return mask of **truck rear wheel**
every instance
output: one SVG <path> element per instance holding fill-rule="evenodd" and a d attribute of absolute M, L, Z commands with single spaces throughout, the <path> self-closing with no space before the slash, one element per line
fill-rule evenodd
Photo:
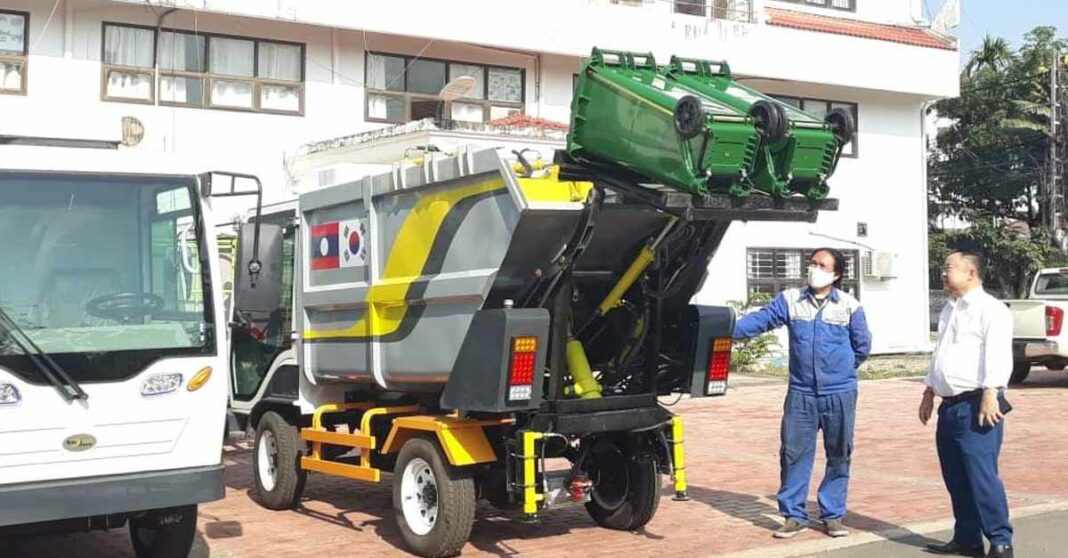
<path fill-rule="evenodd" d="M 393 502 L 396 521 L 404 539 L 414 554 L 428 558 L 441 558 L 458 555 L 470 536 L 474 520 L 476 501 L 475 485 L 471 476 L 464 471 L 450 466 L 436 443 L 422 436 L 411 439 L 401 448 L 394 471 L 393 488 Z"/>
<path fill-rule="evenodd" d="M 1015 361 L 1009 382 L 1011 384 L 1017 384 L 1023 382 L 1029 375 L 1031 368 L 1030 362 L 1024 361 Z"/>
<path fill-rule="evenodd" d="M 254 469 L 254 492 L 258 501 L 266 508 L 274 510 L 291 509 L 297 505 L 303 490 L 307 474 L 299 465 L 302 454 L 298 429 L 275 411 L 268 411 L 262 417 L 257 425 L 253 459 Z"/>
<path fill-rule="evenodd" d="M 130 519 L 129 526 L 132 545 L 136 558 L 184 558 L 188 557 L 192 547 L 196 530 L 197 516 L 197 505 L 152 511 Z"/>
<path fill-rule="evenodd" d="M 587 511 L 597 524 L 608 529 L 631 531 L 641 528 L 652 519 L 659 505 L 661 480 L 655 457 L 649 454 L 628 455 L 612 442 L 601 441 L 593 448 L 589 473 L 594 484 L 591 501 L 586 504 Z"/>

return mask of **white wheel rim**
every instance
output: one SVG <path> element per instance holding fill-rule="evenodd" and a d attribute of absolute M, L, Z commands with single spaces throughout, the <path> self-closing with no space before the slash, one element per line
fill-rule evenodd
<path fill-rule="evenodd" d="M 423 536 L 429 533 L 434 527 L 438 513 L 439 503 L 437 486 L 433 471 L 428 463 L 420 458 L 415 458 L 407 464 L 402 474 L 401 487 L 402 510 L 408 527 L 417 535 Z"/>
<path fill-rule="evenodd" d="M 258 480 L 261 486 L 265 491 L 269 492 L 273 490 L 277 481 L 277 447 L 274 435 L 270 430 L 265 430 L 261 435 L 257 448 L 258 476 Z"/>

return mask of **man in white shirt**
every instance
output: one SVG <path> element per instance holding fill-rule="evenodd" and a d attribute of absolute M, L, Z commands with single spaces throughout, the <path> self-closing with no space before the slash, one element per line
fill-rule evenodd
<path fill-rule="evenodd" d="M 950 494 L 955 519 L 954 538 L 944 545 L 928 545 L 928 550 L 934 553 L 984 557 L 983 534 L 990 542 L 989 558 L 1013 558 L 1012 529 L 1004 486 L 998 476 L 998 459 L 1004 434 L 1003 393 L 1013 369 L 1012 352 L 1013 317 L 1004 304 L 985 292 L 982 286 L 982 267 L 980 257 L 973 253 L 958 251 L 948 256 L 943 269 L 943 283 L 950 300 L 940 315 L 938 341 L 925 382 L 926 388 L 919 410 L 919 418 L 925 425 L 931 417 L 935 395 L 942 399 L 938 412 L 936 443 L 944 481 Z"/>

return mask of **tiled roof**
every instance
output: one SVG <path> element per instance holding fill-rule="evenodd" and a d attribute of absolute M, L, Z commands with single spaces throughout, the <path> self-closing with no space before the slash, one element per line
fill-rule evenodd
<path fill-rule="evenodd" d="M 488 122 L 489 125 L 502 127 L 525 128 L 534 128 L 550 130 L 568 131 L 569 125 L 545 119 L 533 117 L 522 114 L 513 114 L 513 115 Z"/>
<path fill-rule="evenodd" d="M 873 23 L 772 8 L 767 8 L 767 24 L 777 26 L 819 32 L 852 36 L 905 44 L 922 47 L 949 50 L 956 50 L 956 46 L 951 42 L 923 29 L 893 25 Z"/>

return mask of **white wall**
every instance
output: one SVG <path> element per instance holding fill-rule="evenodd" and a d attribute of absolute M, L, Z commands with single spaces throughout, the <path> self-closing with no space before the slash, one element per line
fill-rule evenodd
<path fill-rule="evenodd" d="M 364 121 L 364 78 L 365 50 L 519 67 L 526 71 L 526 113 L 566 123 L 569 119 L 572 74 L 578 71 L 580 58 L 508 52 L 495 48 L 283 23 L 220 14 L 180 11 L 165 17 L 164 26 L 192 30 L 300 42 L 306 44 L 305 116 L 272 115 L 208 109 L 158 106 L 106 101 L 100 99 L 102 26 L 106 22 L 156 26 L 157 17 L 146 8 L 95 0 L 70 0 L 73 28 L 68 42 L 64 4 L 48 23 L 52 3 L 27 0 L 6 0 L 5 8 L 30 12 L 30 54 L 27 96 L 0 96 L 0 110 L 4 115 L 4 133 L 41 136 L 119 139 L 121 117 L 134 116 L 145 125 L 145 139 L 134 150 L 149 152 L 177 152 L 191 155 L 205 167 L 257 174 L 266 181 L 270 201 L 282 180 L 282 153 L 308 142 L 361 132 L 383 126 Z"/>
<path fill-rule="evenodd" d="M 641 7 L 615 5 L 599 0 L 541 0 L 535 4 L 518 0 L 466 0 L 459 11 L 455 2 L 421 2 L 415 10 L 410 2 L 374 2 L 374 9 L 368 9 L 369 2 L 343 2 L 336 0 L 159 0 L 159 4 L 254 17 L 289 20 L 451 42 L 467 43 L 577 57 L 588 55 L 592 47 L 653 52 L 660 60 L 675 54 L 686 57 L 728 59 L 737 73 L 781 79 L 950 97 L 958 93 L 957 52 L 845 36 L 718 20 L 673 13 L 667 1 L 648 2 Z M 861 0 L 861 5 L 893 5 L 897 9 L 872 12 L 871 16 L 891 16 L 899 21 L 907 15 L 911 0 Z M 118 3 L 141 4 L 143 0 L 114 0 Z"/>
<path fill-rule="evenodd" d="M 145 138 L 134 150 L 145 152 L 181 153 L 194 158 L 202 167 L 194 171 L 212 168 L 259 174 L 269 187 L 280 180 L 283 147 L 347 132 L 364 125 L 359 88 L 334 84 L 331 67 L 310 63 L 307 67 L 305 116 L 271 115 L 218 110 L 168 107 L 104 101 L 100 99 L 101 75 L 100 62 L 103 21 L 155 25 L 155 17 L 143 9 L 103 2 L 72 2 L 74 29 L 69 50 L 64 42 L 64 15 L 62 10 L 42 35 L 48 12 L 39 1 L 7 0 L 5 7 L 30 10 L 31 21 L 28 95 L 0 97 L 0 113 L 4 114 L 5 132 L 40 136 L 79 137 L 119 136 L 121 117 L 134 116 L 145 125 Z M 188 29 L 305 42 L 309 60 L 330 62 L 332 58 L 329 30 L 203 14 L 196 17 L 184 12 L 167 18 L 165 25 Z M 354 71 L 363 63 L 352 53 L 342 58 L 342 68 Z M 70 51 L 70 58 L 62 57 L 65 50 Z"/>

